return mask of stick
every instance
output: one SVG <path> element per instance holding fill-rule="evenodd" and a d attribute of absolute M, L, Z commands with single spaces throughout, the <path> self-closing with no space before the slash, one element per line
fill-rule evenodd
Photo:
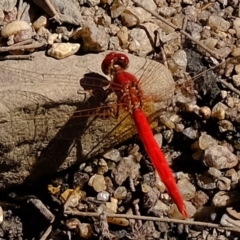
<path fill-rule="evenodd" d="M 152 221 L 161 222 L 172 223 L 188 225 L 202 226 L 206 227 L 215 228 L 226 230 L 234 232 L 240 232 L 240 229 L 227 227 L 224 227 L 219 224 L 209 223 L 201 222 L 197 221 L 185 220 L 174 219 L 166 218 L 162 218 L 146 216 L 142 216 L 123 214 L 110 214 L 106 213 L 106 216 L 110 218 L 123 218 L 141 220 Z M 99 213 L 87 212 L 80 212 L 75 210 L 69 211 L 65 211 L 64 214 L 71 215 L 87 217 L 99 217 L 100 215 Z"/>

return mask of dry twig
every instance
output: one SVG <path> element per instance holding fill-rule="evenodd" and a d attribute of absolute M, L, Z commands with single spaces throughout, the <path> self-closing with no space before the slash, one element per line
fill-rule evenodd
<path fill-rule="evenodd" d="M 232 228 L 228 227 L 224 227 L 218 224 L 203 222 L 187 220 L 174 219 L 166 218 L 162 218 L 147 216 L 142 216 L 123 214 L 110 214 L 106 213 L 106 216 L 110 218 L 123 218 L 140 220 L 151 221 L 161 222 L 172 223 L 188 225 L 202 226 L 204 227 L 215 228 L 229 231 L 236 232 L 240 232 L 240 229 Z M 91 217 L 99 217 L 100 215 L 99 213 L 87 212 L 81 212 L 73 210 L 71 211 L 65 211 L 65 213 L 63 214 L 76 216 Z"/>

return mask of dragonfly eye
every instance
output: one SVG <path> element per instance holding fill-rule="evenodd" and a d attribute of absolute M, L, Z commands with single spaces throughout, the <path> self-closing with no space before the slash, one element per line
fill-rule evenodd
<path fill-rule="evenodd" d="M 116 53 L 112 52 L 108 54 L 107 54 L 102 63 L 101 67 L 104 74 L 109 75 L 113 75 L 115 71 L 123 70 L 127 69 L 129 65 L 129 59 L 126 55 L 121 53 Z"/>

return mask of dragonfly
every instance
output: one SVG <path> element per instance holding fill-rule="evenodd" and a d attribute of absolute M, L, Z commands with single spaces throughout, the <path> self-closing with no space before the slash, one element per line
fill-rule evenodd
<path fill-rule="evenodd" d="M 131 106 L 126 101 L 127 94 L 122 94 L 122 83 L 117 81 L 112 82 L 97 73 L 90 72 L 82 76 L 76 76 L 71 72 L 67 74 L 47 74 L 32 72 L 26 69 L 15 68 L 11 66 L 1 67 L 1 72 L 9 74 L 2 81 L 0 92 L 2 108 L 0 119 L 1 124 L 0 155 L 1 164 L 8 169 L 7 174 L 25 181 L 24 175 L 15 168 L 8 165 L 7 161 L 28 162 L 30 171 L 29 179 L 56 171 L 61 170 L 83 159 L 87 159 L 99 153 L 99 149 L 105 150 L 127 139 L 135 133 L 134 123 L 142 119 L 136 116 L 142 113 L 138 110 L 143 109 L 149 121 L 154 123 L 155 117 L 159 115 L 159 111 L 167 106 L 174 93 L 174 83 L 171 73 L 162 65 L 153 61 L 144 60 L 139 63 L 143 66 L 137 74 L 139 81 L 132 75 L 127 75 L 134 78 L 133 85 L 142 90 L 140 102 L 141 108 L 134 112 L 134 120 L 131 119 Z M 163 176 L 172 178 L 165 183 L 173 199 L 177 204 L 183 216 L 187 216 L 187 212 L 178 192 L 175 181 L 168 165 L 164 163 L 159 170 L 159 165 L 154 165 L 159 172 L 163 172 Z M 123 62 L 119 57 L 111 59 L 102 55 L 101 61 L 105 57 L 103 63 L 99 62 L 96 66 L 102 65 L 103 72 L 118 80 L 116 66 L 122 66 L 119 70 L 127 68 L 129 61 L 126 57 Z M 109 90 L 117 95 L 118 118 L 99 119 L 98 115 L 104 115 L 104 110 L 110 108 L 101 104 L 109 96 Z M 144 135 L 147 130 L 147 138 L 152 137 L 151 128 L 148 124 L 144 131 L 139 131 Z M 87 97 L 85 90 L 93 89 Z M 5 178 L 4 170 L 0 177 Z M 165 159 L 163 153 L 160 158 Z M 135 61 L 130 58 L 131 63 Z M 90 118 L 91 114 L 96 115 Z M 146 124 L 146 117 L 143 117 Z M 86 102 L 82 98 L 87 98 Z M 144 140 L 144 136 L 139 137 Z M 88 57 L 94 58 L 94 55 Z M 154 146 L 159 149 L 158 145 Z"/>
<path fill-rule="evenodd" d="M 135 123 L 138 133 L 146 151 L 154 166 L 161 179 L 165 185 L 170 195 L 178 207 L 179 210 L 184 217 L 187 218 L 188 214 L 180 192 L 179 191 L 173 175 L 171 170 L 163 153 L 155 139 L 146 115 L 143 110 L 143 92 L 139 84 L 139 80 L 132 74 L 126 71 L 129 65 L 129 60 L 127 56 L 123 53 L 119 53 L 111 52 L 105 58 L 102 63 L 102 71 L 107 75 L 111 76 L 112 80 L 112 85 L 119 86 L 114 88 L 113 88 L 117 96 L 118 100 L 123 106 L 125 110 L 129 111 Z"/>

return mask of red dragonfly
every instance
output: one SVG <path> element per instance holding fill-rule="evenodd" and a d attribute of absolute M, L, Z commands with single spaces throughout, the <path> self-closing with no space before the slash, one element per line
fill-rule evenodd
<path fill-rule="evenodd" d="M 107 75 L 111 76 L 113 88 L 118 98 L 118 102 L 121 103 L 124 108 L 129 111 L 135 123 L 138 133 L 147 153 L 153 164 L 158 173 L 166 187 L 170 195 L 178 207 L 179 210 L 183 216 L 187 218 L 188 214 L 184 203 L 175 181 L 174 177 L 164 155 L 154 137 L 150 126 L 146 116 L 142 109 L 143 105 L 143 93 L 139 85 L 139 80 L 133 75 L 125 70 L 129 67 L 129 61 L 128 57 L 124 54 L 120 53 L 110 52 L 105 58 L 102 63 L 102 71 Z"/>
<path fill-rule="evenodd" d="M 142 107 L 149 119 L 158 115 L 153 113 L 166 106 L 161 104 L 169 100 L 173 94 L 174 84 L 170 72 L 165 70 L 164 66 L 156 62 L 146 62 L 142 69 L 142 74 L 138 81 L 133 75 L 124 71 L 130 63 L 126 55 L 114 53 L 106 56 L 102 64 L 103 72 L 111 76 L 113 80 L 110 87 L 116 94 L 119 102 L 115 106 L 119 107 L 120 114 L 117 121 L 106 119 L 98 124 L 87 125 L 88 133 L 83 133 L 85 127 L 84 122 L 92 113 L 98 115 L 98 110 L 92 109 L 93 105 L 87 102 L 83 108 L 79 107 L 80 97 L 77 92 L 79 76 L 54 74 L 38 74 L 29 71 L 7 67 L 5 69 L 0 67 L 3 78 L 3 85 L 0 93 L 1 101 L 6 107 L 6 114 L 0 126 L 1 135 L 0 144 L 5 147 L 2 153 L 3 159 L 12 159 L 24 162 L 26 158 L 35 164 L 36 173 L 39 169 L 46 174 L 54 172 L 65 160 L 65 156 L 69 156 L 73 159 L 68 165 L 73 164 L 75 159 L 71 154 L 78 155 L 72 146 L 80 141 L 80 158 L 88 158 L 99 152 L 99 149 L 108 148 L 125 140 L 134 134 L 133 121 L 126 116 L 132 115 L 136 124 L 146 149 L 158 172 L 162 178 L 170 194 L 184 216 L 187 216 L 186 210 L 169 167 L 165 159 L 153 137 L 145 115 L 143 116 Z M 85 77 L 86 87 L 95 86 L 95 77 Z M 153 142 L 156 149 L 160 150 L 159 160 L 154 157 L 156 153 L 149 151 L 149 147 Z M 151 106 L 155 109 L 150 109 L 145 100 L 150 96 L 153 100 Z M 26 149 L 23 144 L 30 144 L 34 146 Z M 103 80 L 104 88 L 110 82 Z M 112 127 L 111 133 L 105 131 L 108 127 Z M 13 79 L 10 75 L 18 73 Z M 171 81 L 164 81 L 167 77 Z M 105 133 L 107 140 L 103 140 Z M 84 118 L 81 122 L 78 117 Z M 49 63 L 49 67 L 55 66 Z M 138 121 L 144 121 L 140 125 Z M 96 126 L 99 130 L 96 134 Z M 20 152 L 22 145 L 24 149 Z M 71 67 L 72 72 L 75 66 Z M 54 61 L 49 59 L 46 61 Z M 97 108 L 104 109 L 104 107 Z"/>

